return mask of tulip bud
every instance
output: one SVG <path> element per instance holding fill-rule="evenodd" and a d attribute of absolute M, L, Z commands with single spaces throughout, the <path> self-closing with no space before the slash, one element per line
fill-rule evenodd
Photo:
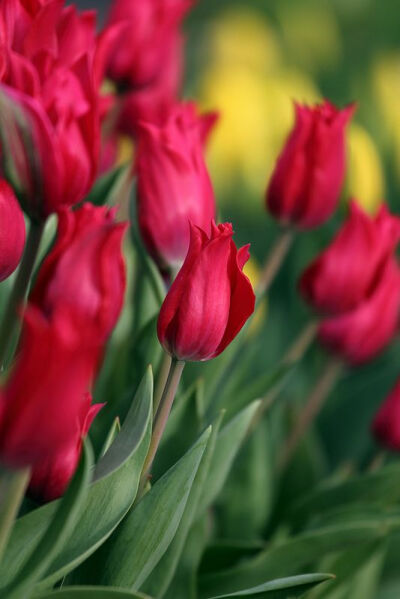
<path fill-rule="evenodd" d="M 296 117 L 295 124 L 278 159 L 268 187 L 266 196 L 267 206 L 272 215 L 285 225 L 293 225 L 302 229 L 307 229 L 319 226 L 329 218 L 336 208 L 345 173 L 345 127 L 354 112 L 354 104 L 342 110 L 337 109 L 327 101 L 313 108 L 295 104 Z"/>
<path fill-rule="evenodd" d="M 377 279 L 383 266 L 394 250 L 400 239 L 400 219 L 390 214 L 386 207 L 382 206 L 375 218 L 371 217 L 360 208 L 354 200 L 350 205 L 349 216 L 330 245 L 306 270 L 300 280 L 300 290 L 306 300 L 317 310 L 331 315 L 343 313 L 354 308 L 369 294 Z"/>
<path fill-rule="evenodd" d="M 389 450 L 400 451 L 400 379 L 380 407 L 373 420 L 371 427 L 372 434 L 381 445 Z"/>
<path fill-rule="evenodd" d="M 61 451 L 48 457 L 34 466 L 29 485 L 29 493 L 34 500 L 42 502 L 49 502 L 63 495 L 77 467 L 81 455 L 82 447 L 82 440 L 88 433 L 91 425 L 94 419 L 104 404 L 97 404 L 91 405 L 91 395 L 87 393 L 82 404 L 81 412 L 77 421 L 75 435 L 71 440 L 68 446 L 64 447 Z"/>
<path fill-rule="evenodd" d="M 93 352 L 93 348 L 82 342 L 82 338 L 70 334 L 71 324 L 62 310 L 48 318 L 35 307 L 29 305 L 24 316 L 24 322 L 20 349 L 15 366 L 4 388 L 0 390 L 0 462 L 12 468 L 17 468 L 40 463 L 64 450 L 76 436 L 76 428 L 82 409 L 82 398 L 91 384 L 95 366 Z"/>
<path fill-rule="evenodd" d="M 400 270 L 395 260 L 391 258 L 384 267 L 381 274 L 372 291 L 359 305 L 352 310 L 325 320 L 321 324 L 319 328 L 319 339 L 324 345 L 351 365 L 359 365 L 369 360 L 385 348 L 395 335 L 398 329 L 400 305 Z"/>
<path fill-rule="evenodd" d="M 190 244 L 187 256 L 161 307 L 158 323 L 158 337 L 165 350 L 178 360 L 189 361 L 202 361 L 211 359 L 220 354 L 235 337 L 254 310 L 255 296 L 249 280 L 242 272 L 243 268 L 249 257 L 248 246 L 237 249 L 232 239 L 233 233 L 231 225 L 227 223 L 216 226 L 213 221 L 209 238 L 203 230 L 190 224 Z"/>
<path fill-rule="evenodd" d="M 25 241 L 25 222 L 23 214 L 13 191 L 4 180 L 0 180 L 0 281 L 4 280 L 15 270 L 19 263 L 24 249 Z"/>
<path fill-rule="evenodd" d="M 154 258 L 162 270 L 180 267 L 187 253 L 189 242 L 189 221 L 209 233 L 211 220 L 215 217 L 215 201 L 211 181 L 204 161 L 203 148 L 205 133 L 210 117 L 198 117 L 195 112 L 194 104 L 175 105 L 166 122 L 160 127 L 146 122 L 140 128 L 136 162 L 137 180 L 138 221 L 143 240 L 149 252 Z"/>
<path fill-rule="evenodd" d="M 36 284 L 31 296 L 31 302 L 48 315 L 62 311 L 74 314 L 72 327 L 78 335 L 84 334 L 96 345 L 103 345 L 116 323 L 122 307 L 126 282 L 125 267 L 121 249 L 122 238 L 126 229 L 126 223 L 114 223 L 114 212 L 104 207 L 96 207 L 90 204 L 86 204 L 77 211 L 65 210 L 60 211 L 56 243 L 41 267 Z"/>
<path fill-rule="evenodd" d="M 126 23 L 126 27 L 121 33 L 118 45 L 110 58 L 108 65 L 108 76 L 124 89 L 140 88 L 149 84 L 157 78 L 165 63 L 165 58 L 179 33 L 179 27 L 186 13 L 192 5 L 192 0 L 114 0 L 111 10 L 108 23 L 112 25 L 116 23 Z"/>

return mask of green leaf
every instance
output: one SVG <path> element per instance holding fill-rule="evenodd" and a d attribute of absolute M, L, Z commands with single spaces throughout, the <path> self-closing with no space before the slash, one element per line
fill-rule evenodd
<path fill-rule="evenodd" d="M 279 579 L 268 582 L 253 588 L 229 594 L 219 595 L 210 599 L 225 599 L 233 597 L 246 597 L 249 599 L 285 599 L 299 597 L 315 586 L 334 578 L 333 574 L 307 574 L 297 576 Z"/>
<path fill-rule="evenodd" d="M 173 540 L 168 549 L 150 576 L 146 581 L 143 587 L 144 591 L 157 598 L 163 597 L 175 573 L 191 527 L 198 509 L 198 504 L 208 475 L 213 454 L 215 449 L 218 431 L 224 414 L 222 412 L 219 417 L 213 422 L 211 435 L 190 491 L 189 497 L 177 531 Z"/>
<path fill-rule="evenodd" d="M 97 206 L 101 206 L 107 204 L 114 205 L 121 189 L 128 183 L 131 172 L 131 165 L 123 165 L 115 168 L 102 175 L 95 183 L 85 200 Z"/>
<path fill-rule="evenodd" d="M 273 578 L 284 576 L 289 570 L 294 573 L 300 572 L 302 568 L 320 559 L 325 555 L 376 540 L 382 539 L 391 531 L 399 527 L 400 522 L 398 518 L 391 521 L 384 518 L 369 521 L 331 526 L 306 532 L 282 542 L 275 543 L 255 557 L 232 569 L 228 569 L 218 573 L 204 576 L 201 580 L 201 590 L 200 597 L 207 597 L 225 592 L 235 592 L 246 587 L 252 587 L 263 583 L 266 577 Z"/>
<path fill-rule="evenodd" d="M 85 503 L 91 476 L 91 468 L 93 461 L 92 451 L 87 441 L 85 441 L 79 465 L 66 493 L 60 502 L 54 516 L 39 542 L 27 559 L 18 570 L 14 578 L 7 587 L 3 589 L 4 596 L 13 599 L 29 596 L 31 590 L 44 573 L 54 558 L 65 543 L 72 532 Z"/>
<path fill-rule="evenodd" d="M 223 427 L 217 438 L 216 447 L 213 455 L 207 480 L 199 504 L 199 509 L 203 512 L 211 505 L 220 492 L 224 485 L 235 458 L 244 439 L 254 415 L 259 405 L 260 401 L 255 401 L 242 411 Z"/>
<path fill-rule="evenodd" d="M 139 589 L 165 553 L 175 535 L 187 502 L 194 478 L 196 474 L 208 441 L 211 432 L 208 428 L 196 443 L 182 459 L 160 479 L 130 512 L 115 534 L 102 549 L 101 554 L 104 559 L 101 571 L 96 573 L 102 584 L 118 585 L 135 590 Z"/>
<path fill-rule="evenodd" d="M 74 532 L 46 573 L 44 584 L 50 584 L 72 570 L 98 548 L 110 535 L 128 511 L 132 504 L 136 495 L 140 475 L 149 444 L 151 432 L 152 400 L 152 376 L 150 368 L 142 381 L 121 431 L 107 453 L 98 463 L 94 475 L 97 481 L 91 485 L 84 509 Z M 18 570 L 49 524 L 59 504 L 59 499 L 31 512 L 17 521 L 0 569 L 0 580 L 7 584 Z"/>
<path fill-rule="evenodd" d="M 246 558 L 253 557 L 266 547 L 266 542 L 259 540 L 249 540 L 224 538 L 222 539 L 212 540 L 206 547 L 200 566 L 200 574 L 206 574 L 234 567 L 239 561 L 243 561 Z"/>
<path fill-rule="evenodd" d="M 109 587 L 87 586 L 74 586 L 72 587 L 67 587 L 57 590 L 43 593 L 36 597 L 36 599 L 151 599 L 151 598 L 141 593 L 135 593 L 122 589 Z"/>

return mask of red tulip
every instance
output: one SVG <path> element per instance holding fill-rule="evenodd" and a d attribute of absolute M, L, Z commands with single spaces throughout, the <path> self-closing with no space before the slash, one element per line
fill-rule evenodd
<path fill-rule="evenodd" d="M 107 47 L 111 43 L 113 31 L 106 31 L 100 38 L 96 38 L 94 12 L 85 12 L 79 15 L 73 6 L 63 8 L 63 0 L 53 0 L 30 2 L 19 0 L 8 0 L 0 4 L 0 44 L 2 48 L 2 59 L 0 67 L 0 81 L 3 90 L 13 103 L 22 109 L 33 137 L 30 146 L 21 151 L 21 140 L 12 128 L 8 131 L 10 116 L 3 106 L 3 151 L 6 157 L 14 159 L 18 185 L 26 210 L 36 218 L 42 218 L 64 206 L 71 206 L 81 201 L 89 190 L 97 173 L 100 147 L 100 117 L 101 99 L 99 89 L 107 55 Z"/>
<path fill-rule="evenodd" d="M 126 282 L 124 261 L 121 252 L 121 243 L 127 225 L 123 223 L 115 223 L 113 212 L 104 207 L 95 207 L 89 203 L 76 211 L 64 210 L 60 212 L 56 243 L 41 267 L 35 287 L 31 296 L 31 302 L 48 315 L 60 312 L 72 313 L 71 326 L 97 345 L 104 344 L 115 325 L 122 307 Z"/>
<path fill-rule="evenodd" d="M 40 463 L 66 449 L 76 436 L 76 426 L 82 410 L 82 398 L 89 388 L 92 380 L 94 369 L 93 348 L 86 345 L 78 335 L 71 335 L 71 324 L 65 312 L 61 310 L 47 319 L 37 308 L 30 306 L 25 313 L 21 349 L 13 371 L 4 388 L 0 390 L 0 461 L 11 467 L 21 467 Z"/>
<path fill-rule="evenodd" d="M 211 182 L 205 163 L 203 150 L 205 131 L 209 123 L 209 116 L 197 117 L 193 103 L 176 106 L 171 112 L 167 121 L 160 127 L 146 122 L 141 125 L 138 144 L 136 168 L 137 174 L 138 220 L 143 240 L 148 250 L 162 269 L 179 267 L 185 258 L 189 244 L 189 221 L 209 232 L 211 220 L 215 217 L 215 200 Z"/>
<path fill-rule="evenodd" d="M 328 347 L 332 352 L 340 356 L 347 362 L 353 365 L 357 365 L 366 362 L 380 352 L 392 340 L 398 329 L 400 305 L 400 270 L 393 257 L 385 264 L 379 279 L 370 295 L 363 300 L 357 307 L 350 311 L 323 321 L 319 329 L 319 337 L 322 343 Z"/>
<path fill-rule="evenodd" d="M 266 198 L 268 209 L 283 225 L 293 225 L 302 229 L 308 229 L 321 225 L 330 217 L 336 208 L 345 173 L 345 127 L 354 112 L 354 104 L 342 110 L 337 109 L 326 100 L 322 105 L 311 108 L 295 104 L 296 118 L 295 125 L 279 157 L 267 190 Z"/>
<path fill-rule="evenodd" d="M 145 86 L 154 81 L 165 66 L 165 58 L 179 35 L 179 28 L 183 18 L 193 3 L 193 0 L 114 0 L 109 17 L 109 24 L 125 23 L 125 27 L 122 33 L 117 47 L 110 58 L 108 65 L 108 75 L 123 88 L 133 89 Z"/>
<path fill-rule="evenodd" d="M 393 252 L 400 239 L 400 219 L 390 214 L 385 206 L 382 207 L 376 217 L 372 218 L 368 215 L 353 201 L 350 205 L 349 217 L 327 249 L 307 268 L 300 280 L 300 290 L 305 298 L 315 309 L 328 314 L 340 314 L 356 307 L 363 299 L 369 295 L 377 280 L 384 264 Z"/>
<path fill-rule="evenodd" d="M 380 444 L 389 450 L 400 451 L 400 379 L 380 407 L 373 420 L 371 428 L 373 435 Z"/>
<path fill-rule="evenodd" d="M 213 358 L 220 354 L 235 337 L 254 310 L 255 297 L 251 284 L 241 270 L 249 257 L 248 246 L 237 249 L 232 239 L 233 233 L 231 225 L 227 223 L 216 226 L 213 221 L 210 238 L 198 227 L 190 225 L 190 247 L 186 258 L 162 305 L 158 322 L 158 337 L 165 350 L 177 359 L 187 361 L 201 361 Z"/>
<path fill-rule="evenodd" d="M 19 263 L 24 249 L 25 241 L 25 223 L 23 214 L 16 198 L 12 190 L 4 180 L 0 180 L 0 281 L 4 280 L 15 270 Z"/>
<path fill-rule="evenodd" d="M 76 469 L 81 455 L 82 447 L 82 440 L 88 433 L 91 425 L 94 419 L 103 406 L 103 404 L 97 404 L 91 405 L 91 395 L 87 393 L 82 403 L 81 412 L 77 420 L 76 425 L 75 436 L 71 439 L 70 443 L 59 452 L 50 456 L 38 463 L 34 467 L 29 485 L 29 494 L 38 501 L 43 502 L 49 502 L 63 495 Z"/>

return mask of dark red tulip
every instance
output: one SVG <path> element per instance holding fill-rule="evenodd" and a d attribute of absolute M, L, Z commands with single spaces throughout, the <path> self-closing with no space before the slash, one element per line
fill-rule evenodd
<path fill-rule="evenodd" d="M 148 250 L 162 269 L 177 268 L 182 264 L 189 246 L 189 221 L 210 233 L 210 221 L 215 217 L 215 202 L 213 189 L 204 159 L 204 140 L 210 124 L 209 116 L 199 117 L 192 103 L 175 106 L 164 124 L 160 126 L 144 122 L 140 128 L 136 160 L 137 183 L 138 218 L 142 238 Z"/>
<path fill-rule="evenodd" d="M 29 494 L 38 501 L 43 502 L 49 502 L 63 495 L 76 469 L 81 455 L 82 447 L 82 440 L 88 433 L 91 425 L 94 419 L 103 406 L 103 404 L 97 404 L 91 405 L 91 397 L 88 392 L 82 400 L 81 412 L 76 422 L 75 436 L 71 440 L 69 444 L 59 452 L 51 455 L 42 461 L 36 464 L 33 469 L 29 486 Z"/>
<path fill-rule="evenodd" d="M 379 408 L 373 420 L 371 428 L 372 432 L 378 443 L 389 450 L 400 451 L 400 379 Z"/>
<path fill-rule="evenodd" d="M 72 326 L 77 328 L 80 334 L 86 336 L 97 345 L 104 344 L 115 325 L 122 307 L 126 282 L 124 259 L 121 252 L 122 239 L 127 226 L 126 223 L 114 223 L 114 212 L 105 207 L 96 207 L 90 204 L 86 204 L 77 211 L 65 210 L 60 212 L 56 243 L 41 267 L 30 301 L 39 307 L 45 314 L 50 315 L 61 311 L 73 314 Z"/>
<path fill-rule="evenodd" d="M 25 223 L 23 214 L 21 209 L 12 189 L 5 181 L 0 179 L 0 281 L 4 280 L 15 270 L 19 263 L 24 249 L 25 241 Z"/>
<path fill-rule="evenodd" d="M 321 324 L 319 330 L 319 337 L 322 343 L 334 353 L 350 364 L 355 365 L 361 364 L 371 359 L 386 347 L 398 330 L 400 306 L 400 270 L 394 258 L 391 258 L 384 267 L 372 292 L 352 310 L 325 320 Z"/>
<path fill-rule="evenodd" d="M 278 159 L 268 187 L 266 196 L 267 206 L 272 215 L 284 225 L 292 225 L 301 229 L 307 229 L 319 226 L 329 218 L 336 208 L 345 174 L 345 127 L 354 112 L 354 104 L 339 110 L 326 100 L 321 104 L 312 108 L 295 104 L 296 118 L 295 124 Z"/>
<path fill-rule="evenodd" d="M 177 359 L 187 361 L 197 361 L 208 360 L 217 356 L 230 344 L 254 310 L 255 296 L 249 280 L 242 272 L 244 265 L 249 257 L 248 246 L 237 249 L 232 239 L 233 233 L 231 225 L 227 223 L 216 226 L 213 222 L 210 237 L 198 227 L 191 225 L 190 247 L 184 263 L 169 291 L 161 308 L 158 323 L 158 337 L 165 350 Z"/>
<path fill-rule="evenodd" d="M 383 206 L 375 217 L 371 217 L 360 208 L 355 201 L 351 201 L 348 218 L 341 228 L 331 244 L 306 270 L 300 280 L 300 290 L 305 299 L 318 311 L 328 314 L 340 314 L 354 308 L 369 295 L 374 287 L 382 269 L 388 258 L 393 252 L 400 239 L 400 218 L 390 214 L 386 206 Z"/>

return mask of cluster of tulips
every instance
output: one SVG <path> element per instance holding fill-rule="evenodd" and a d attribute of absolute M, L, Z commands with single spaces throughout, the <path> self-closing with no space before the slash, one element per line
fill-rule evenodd
<path fill-rule="evenodd" d="M 337 207 L 345 174 L 346 126 L 354 112 L 354 104 L 340 110 L 327 101 L 313 107 L 295 104 L 295 124 L 281 152 L 266 191 L 266 207 L 282 231 L 262 271 L 256 294 L 243 270 L 249 256 L 249 246 L 235 247 L 231 223 L 218 224 L 215 196 L 205 160 L 206 143 L 220 116 L 216 113 L 200 114 L 194 102 L 181 100 L 184 47 L 182 22 L 193 0 L 115 0 L 104 28 L 97 33 L 95 12 L 81 12 L 60 0 L 2 0 L 0 7 L 0 130 L 2 163 L 0 189 L 0 280 L 6 279 L 16 270 L 0 327 L 0 356 L 3 372 L 0 394 L 0 461 L 3 480 L 0 502 L 0 555 L 6 548 L 14 522 L 25 493 L 38 504 L 52 501 L 64 495 L 84 453 L 84 439 L 104 404 L 92 402 L 93 391 L 126 297 L 126 269 L 122 242 L 129 226 L 137 227 L 140 234 L 138 258 L 161 280 L 162 304 L 158 314 L 157 337 L 166 354 L 158 373 L 159 396 L 155 398 L 152 434 L 140 471 L 139 499 L 149 492 L 153 462 L 160 447 L 185 363 L 215 359 L 233 342 L 254 311 L 257 302 L 267 291 L 295 235 L 326 223 Z M 400 220 L 384 204 L 375 216 L 368 215 L 351 199 L 348 217 L 331 243 L 304 272 L 298 290 L 319 316 L 313 332 L 334 357 L 333 364 L 360 365 L 372 359 L 390 343 L 398 332 L 400 299 L 400 271 L 395 252 L 400 238 Z M 135 201 L 131 224 L 123 220 L 125 197 L 117 198 L 114 207 L 106 207 L 106 183 L 119 169 L 116 165 L 120 136 L 130 136 L 135 148 L 134 163 L 126 170 L 128 184 L 135 181 Z M 378 412 L 372 427 L 377 438 L 386 447 L 400 450 L 400 383 Z M 288 442 L 282 463 L 288 460 L 320 407 L 315 402 L 302 414 Z M 51 244 L 45 234 L 51 215 L 57 215 L 57 231 Z M 25 222 L 29 228 L 25 242 Z"/>

